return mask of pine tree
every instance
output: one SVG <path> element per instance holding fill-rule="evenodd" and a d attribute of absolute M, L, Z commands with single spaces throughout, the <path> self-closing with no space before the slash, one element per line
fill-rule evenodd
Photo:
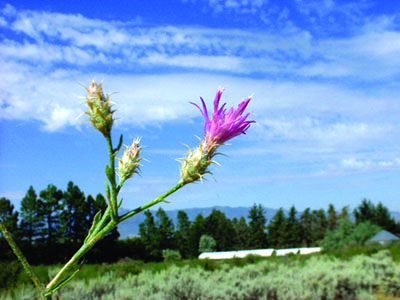
<path fill-rule="evenodd" d="M 189 253 L 189 242 L 191 226 L 191 223 L 186 212 L 182 210 L 179 210 L 177 216 L 177 224 L 175 234 L 176 242 L 179 249 L 180 253 L 183 258 L 187 258 Z"/>
<path fill-rule="evenodd" d="M 226 218 L 225 214 L 217 209 L 213 209 L 209 216 L 205 220 L 205 226 L 206 234 L 212 236 L 216 242 L 216 251 L 225 251 L 232 250 L 234 246 L 234 235 L 235 233 L 230 219 Z"/>
<path fill-rule="evenodd" d="M 277 248 L 284 248 L 286 245 L 286 218 L 284 213 L 283 208 L 280 208 L 274 216 L 269 223 L 267 227 L 268 231 L 268 243 L 270 247 Z"/>
<path fill-rule="evenodd" d="M 149 210 L 144 211 L 145 216 L 145 220 L 141 223 L 139 225 L 139 234 L 140 236 L 143 240 L 147 251 L 150 255 L 150 259 L 153 255 L 157 256 L 157 253 L 152 252 L 157 248 L 155 237 L 156 233 L 156 224 L 153 216 L 151 211 Z M 158 257 L 160 254 L 162 253 L 158 253 Z"/>
<path fill-rule="evenodd" d="M 391 217 L 389 210 L 380 202 L 379 202 L 375 210 L 375 216 L 373 220 L 370 220 L 370 222 L 377 225 L 383 229 L 390 232 L 394 234 L 399 232 L 398 231 L 395 219 Z"/>
<path fill-rule="evenodd" d="M 312 225 L 312 231 L 311 229 L 312 237 L 312 242 L 314 243 L 318 243 L 324 238 L 327 228 L 328 225 L 326 217 L 325 212 L 322 208 L 318 210 L 313 210 L 311 215 Z"/>
<path fill-rule="evenodd" d="M 60 219 L 63 209 L 63 205 L 61 200 L 63 199 L 63 192 L 53 185 L 51 184 L 46 188 L 48 189 L 40 191 L 40 197 L 38 201 L 38 214 L 41 218 L 41 221 L 45 224 L 41 229 L 40 235 L 42 239 L 46 245 L 46 255 L 47 263 L 54 263 L 57 258 L 54 249 L 62 236 Z"/>
<path fill-rule="evenodd" d="M 302 230 L 301 225 L 297 218 L 296 217 L 297 212 L 294 206 L 292 206 L 289 212 L 289 216 L 286 220 L 286 247 L 290 248 L 299 247 L 301 246 L 302 240 Z"/>
<path fill-rule="evenodd" d="M 19 215 L 17 211 L 14 211 L 14 205 L 10 203 L 12 202 L 4 197 L 3 197 L 1 198 L 0 199 L 0 221 L 5 225 L 7 229 L 14 237 L 18 237 L 18 215 Z"/>
<path fill-rule="evenodd" d="M 303 238 L 302 245 L 306 247 L 309 247 L 312 243 L 312 217 L 310 212 L 310 208 L 308 208 L 304 210 L 300 217 L 300 223 L 302 228 Z"/>
<path fill-rule="evenodd" d="M 358 224 L 367 221 L 373 222 L 374 218 L 375 220 L 376 212 L 375 206 L 370 200 L 364 199 L 363 198 L 362 203 L 353 211 L 356 220 L 356 224 Z"/>
<path fill-rule="evenodd" d="M 339 220 L 345 218 L 349 217 L 348 216 L 349 206 L 346 206 L 342 207 L 342 208 L 341 212 L 338 217 Z"/>
<path fill-rule="evenodd" d="M 247 245 L 249 237 L 249 227 L 244 217 L 242 215 L 238 221 L 235 217 L 232 221 L 233 226 L 235 231 L 235 235 L 234 244 L 235 250 L 243 250 L 247 249 Z"/>
<path fill-rule="evenodd" d="M 17 242 L 19 238 L 18 225 L 18 212 L 14 212 L 14 207 L 9 200 L 4 197 L 0 198 L 0 221 L 5 225 L 9 232 L 13 237 Z M 7 242 L 3 237 L 1 230 L 0 232 L 0 254 L 1 260 L 11 260 L 15 259 L 15 257 L 9 246 Z"/>
<path fill-rule="evenodd" d="M 63 193 L 64 205 L 64 210 L 61 216 L 62 226 L 63 231 L 66 242 L 70 248 L 71 252 L 75 252 L 77 249 L 83 242 L 86 237 L 87 233 L 90 228 L 91 224 L 89 220 L 90 214 L 88 203 L 86 200 L 84 193 L 80 190 L 78 186 L 74 185 L 73 182 L 68 182 L 67 190 Z"/>
<path fill-rule="evenodd" d="M 267 220 L 265 216 L 265 210 L 260 203 L 259 205 L 254 204 L 250 209 L 248 217 L 249 219 L 248 234 L 248 238 L 247 245 L 249 249 L 262 249 L 267 247 L 267 235 L 265 231 L 266 225 Z"/>
<path fill-rule="evenodd" d="M 167 215 L 165 211 L 161 207 L 157 210 L 156 214 L 157 218 L 158 218 L 156 222 L 156 234 L 154 238 L 156 239 L 157 243 L 157 249 L 161 250 L 171 249 L 175 249 L 174 236 L 174 226 L 173 222 Z"/>
<path fill-rule="evenodd" d="M 328 229 L 332 231 L 336 230 L 337 228 L 337 220 L 338 218 L 333 204 L 329 204 L 328 213 L 328 220 L 327 218 L 328 225 Z"/>
<path fill-rule="evenodd" d="M 192 224 L 189 239 L 189 253 L 191 257 L 198 257 L 199 255 L 199 242 L 202 235 L 206 233 L 205 226 L 205 220 L 202 214 L 198 214 Z"/>
<path fill-rule="evenodd" d="M 41 217 L 39 216 L 38 205 L 38 200 L 37 195 L 33 187 L 31 185 L 21 202 L 20 215 L 21 219 L 20 224 L 22 234 L 22 238 L 28 242 L 28 247 L 30 251 L 33 244 L 34 239 L 40 234 L 40 227 L 44 226 L 41 222 Z"/>

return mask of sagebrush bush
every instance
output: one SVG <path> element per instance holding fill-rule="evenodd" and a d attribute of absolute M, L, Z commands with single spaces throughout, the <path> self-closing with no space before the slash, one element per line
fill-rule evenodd
<path fill-rule="evenodd" d="M 129 273 L 121 278 L 116 270 L 112 270 L 100 278 L 83 281 L 78 280 L 73 284 L 68 286 L 58 294 L 59 300 L 82 299 L 86 300 L 95 299 L 105 300 L 118 299 L 128 300 L 139 299 L 240 299 L 297 300 L 320 299 L 330 300 L 349 299 L 358 299 L 365 300 L 374 299 L 374 293 L 378 291 L 396 297 L 400 296 L 400 265 L 394 262 L 390 251 L 386 250 L 377 253 L 370 256 L 364 255 L 355 256 L 350 260 L 324 255 L 310 256 L 306 258 L 284 258 L 262 259 L 252 264 L 240 263 L 236 260 L 232 263 L 209 260 L 200 261 L 201 265 L 188 266 L 165 265 L 156 272 L 145 268 L 140 274 L 136 275 Z M 29 295 L 30 291 L 25 290 L 25 294 L 20 293 L 16 296 L 8 295 L 7 299 L 23 299 L 23 295 Z M 124 262 L 129 264 L 134 262 Z"/>

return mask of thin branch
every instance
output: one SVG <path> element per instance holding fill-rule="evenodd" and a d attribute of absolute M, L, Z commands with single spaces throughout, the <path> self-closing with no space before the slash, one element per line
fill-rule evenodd
<path fill-rule="evenodd" d="M 45 290 L 44 286 L 41 282 L 38 277 L 34 272 L 33 268 L 30 265 L 10 234 L 5 226 L 1 221 L 0 224 L 0 228 L 5 238 L 15 254 L 22 264 L 25 270 L 30 277 L 33 282 L 38 290 L 39 290 L 41 295 L 44 296 L 45 292 Z"/>

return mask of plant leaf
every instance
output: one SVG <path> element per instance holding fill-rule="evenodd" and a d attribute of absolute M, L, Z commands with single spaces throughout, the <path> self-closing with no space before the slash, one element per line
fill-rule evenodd
<path fill-rule="evenodd" d="M 86 244 L 92 235 L 93 233 L 97 231 L 98 224 L 101 219 L 101 211 L 99 211 L 95 216 L 93 220 L 92 226 L 91 227 L 88 233 L 88 235 L 85 239 L 84 244 Z"/>

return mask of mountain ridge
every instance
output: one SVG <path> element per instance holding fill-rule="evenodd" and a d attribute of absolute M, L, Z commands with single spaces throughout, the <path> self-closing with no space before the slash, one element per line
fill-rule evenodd
<path fill-rule="evenodd" d="M 177 217 L 178 211 L 182 210 L 187 213 L 190 221 L 194 221 L 194 220 L 199 213 L 206 217 L 211 213 L 213 209 L 217 209 L 224 213 L 226 217 L 230 219 L 244 217 L 248 220 L 248 212 L 251 207 L 246 207 L 242 206 L 238 207 L 222 206 L 211 206 L 213 207 L 195 208 L 165 210 L 165 211 L 169 218 L 173 220 L 174 224 L 176 224 Z M 130 237 L 139 236 L 139 224 L 143 222 L 145 218 L 144 212 L 139 214 L 125 221 L 118 225 L 118 230 L 120 234 L 120 239 L 124 239 Z M 264 207 L 266 214 L 267 222 L 275 215 L 278 209 Z M 391 211 L 390 214 L 397 222 L 400 221 L 400 212 L 395 212 Z M 123 214 L 129 211 L 128 209 L 120 208 L 120 214 Z M 157 209 L 150 210 L 155 217 Z M 298 212 L 298 215 L 302 213 L 303 212 Z M 285 212 L 289 212 L 286 209 Z"/>

